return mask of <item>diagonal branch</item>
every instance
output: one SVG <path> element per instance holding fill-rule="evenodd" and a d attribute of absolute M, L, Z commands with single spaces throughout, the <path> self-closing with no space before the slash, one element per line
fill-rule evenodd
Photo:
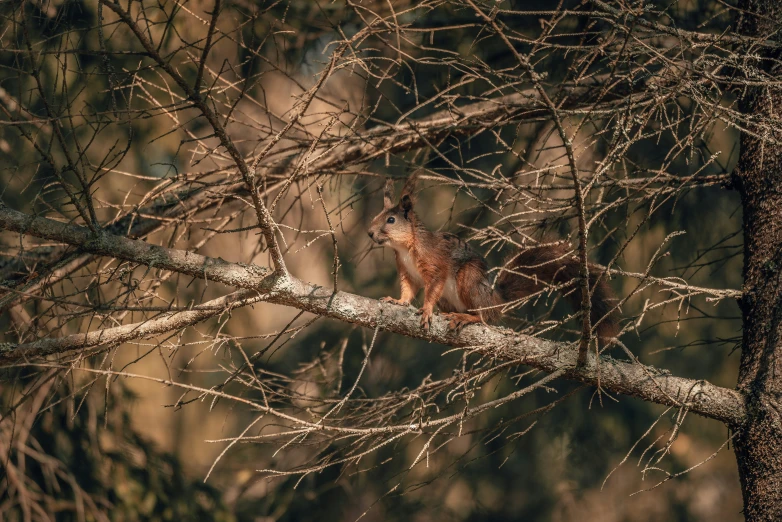
<path fill-rule="evenodd" d="M 182 250 L 167 248 L 100 231 L 97 235 L 85 227 L 61 222 L 42 217 L 32 216 L 10 209 L 0 201 L 0 228 L 40 238 L 68 243 L 94 255 L 113 257 L 162 269 L 174 271 L 209 281 L 216 281 L 232 286 L 244 288 L 257 288 L 268 275 L 268 269 L 260 266 L 229 262 L 219 258 L 212 258 Z"/>
<path fill-rule="evenodd" d="M 345 322 L 384 330 L 449 346 L 468 348 L 484 355 L 528 365 L 548 373 L 561 372 L 566 378 L 591 385 L 599 385 L 606 390 L 669 406 L 686 407 L 691 411 L 726 423 L 731 426 L 741 426 L 746 416 L 744 397 L 739 392 L 699 380 L 680 378 L 653 367 L 589 353 L 585 364 L 578 365 L 578 349 L 566 343 L 559 343 L 516 333 L 509 329 L 479 325 L 469 326 L 459 333 L 449 330 L 446 320 L 436 317 L 428 333 L 420 327 L 420 320 L 411 309 L 344 292 L 337 292 L 305 282 L 280 272 L 271 273 L 263 267 L 229 262 L 179 250 L 150 245 L 144 242 L 104 233 L 96 238 L 87 228 L 18 213 L 0 203 L 0 228 L 37 237 L 66 242 L 94 254 L 114 257 L 178 272 L 254 291 L 256 295 L 235 293 L 221 299 L 262 299 L 268 302 L 288 306 Z M 100 344 L 100 333 L 91 338 L 83 334 L 19 345 L 4 345 L 2 349 L 4 360 L 15 359 L 38 350 L 50 354 L 79 348 L 78 339 Z M 164 331 L 184 327 L 175 314 L 155 325 L 155 330 L 143 331 L 140 325 L 127 325 L 121 341 L 156 335 Z M 211 302 L 202 306 L 212 309 Z"/>

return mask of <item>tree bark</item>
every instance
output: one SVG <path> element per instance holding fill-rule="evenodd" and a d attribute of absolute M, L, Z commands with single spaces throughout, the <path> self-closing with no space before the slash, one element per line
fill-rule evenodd
<path fill-rule="evenodd" d="M 738 387 L 746 396 L 748 416 L 744 424 L 736 427 L 735 448 L 744 502 L 744 513 L 747 521 L 782 521 L 782 159 L 782 129 L 771 136 L 753 136 L 745 132 L 741 139 L 741 153 L 735 179 L 742 198 L 744 234 L 744 296 L 740 302 L 743 316 L 743 340 Z M 782 18 L 782 7 L 777 0 L 745 0 L 740 3 L 746 14 L 739 19 L 739 29 L 747 36 L 763 37 L 769 35 L 778 41 L 779 22 Z M 744 114 L 779 122 L 782 104 L 782 89 L 777 85 L 766 85 L 747 92 L 740 102 Z M 777 79 L 782 71 L 779 65 L 780 51 L 773 50 L 761 55 L 763 59 L 747 62 Z"/>

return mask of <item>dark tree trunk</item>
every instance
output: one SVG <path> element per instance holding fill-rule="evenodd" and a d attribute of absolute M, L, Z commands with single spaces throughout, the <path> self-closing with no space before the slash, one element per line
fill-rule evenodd
<path fill-rule="evenodd" d="M 743 201 L 745 246 L 743 298 L 741 302 L 744 332 L 738 386 L 747 396 L 748 421 L 742 426 L 736 426 L 735 448 L 743 494 L 745 518 L 749 521 L 782 521 L 782 146 L 773 143 L 782 141 L 782 126 L 777 126 L 771 136 L 761 139 L 743 133 L 741 141 L 741 154 L 735 178 Z M 778 32 L 782 25 L 782 4 L 777 0 L 743 0 L 740 6 L 748 13 L 739 20 L 739 30 L 747 36 L 770 37 L 781 42 Z M 764 86 L 745 93 L 741 101 L 743 114 L 779 122 L 782 114 L 782 89 L 778 86 Z M 752 65 L 766 71 L 778 81 L 782 73 L 782 68 L 777 62 L 781 53 L 774 51 Z"/>

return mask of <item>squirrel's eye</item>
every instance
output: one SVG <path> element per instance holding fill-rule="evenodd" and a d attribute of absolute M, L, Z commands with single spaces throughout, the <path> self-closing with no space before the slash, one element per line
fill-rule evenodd
<path fill-rule="evenodd" d="M 392 224 L 395 222 L 395 217 L 391 216 L 387 219 L 387 223 Z"/>

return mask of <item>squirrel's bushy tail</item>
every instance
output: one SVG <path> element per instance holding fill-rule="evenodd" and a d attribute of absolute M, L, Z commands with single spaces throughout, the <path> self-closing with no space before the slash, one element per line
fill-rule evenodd
<path fill-rule="evenodd" d="M 563 289 L 573 309 L 577 310 L 581 308 L 580 263 L 565 243 L 553 243 L 524 249 L 510 258 L 498 276 L 495 287 L 502 298 L 506 301 L 518 300 L 545 289 L 547 285 L 558 285 L 571 282 L 571 286 Z M 591 292 L 591 325 L 597 324 L 597 336 L 603 338 L 614 337 L 618 332 L 618 313 L 614 310 L 615 296 L 603 276 L 595 287 L 595 283 L 602 274 L 602 269 L 589 264 L 589 281 Z"/>

